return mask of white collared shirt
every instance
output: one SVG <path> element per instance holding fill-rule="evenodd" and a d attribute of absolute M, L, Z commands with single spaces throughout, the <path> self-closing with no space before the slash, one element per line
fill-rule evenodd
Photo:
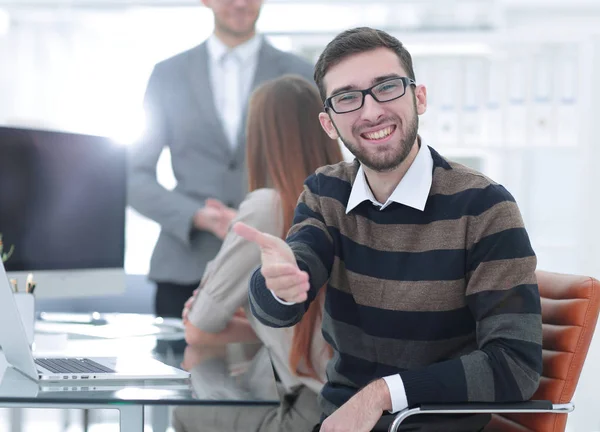
<path fill-rule="evenodd" d="M 423 211 L 432 185 L 432 180 L 433 160 L 429 148 L 421 142 L 421 146 L 413 162 L 401 180 L 385 203 L 380 203 L 374 196 L 367 182 L 365 174 L 362 165 L 359 168 L 354 182 L 351 191 L 346 210 L 346 215 L 362 202 L 369 200 L 381 210 L 385 209 L 388 205 L 394 202 L 401 204 Z"/>
<path fill-rule="evenodd" d="M 209 71 L 214 102 L 231 147 L 233 150 L 237 145 L 237 138 L 245 106 L 250 93 L 258 61 L 258 56 L 262 43 L 262 37 L 258 35 L 238 46 L 232 49 L 228 47 L 212 33 L 207 42 L 209 57 Z"/>

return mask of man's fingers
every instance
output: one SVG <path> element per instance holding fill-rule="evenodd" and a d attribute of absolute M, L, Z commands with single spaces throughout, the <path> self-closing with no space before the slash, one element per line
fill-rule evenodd
<path fill-rule="evenodd" d="M 213 198 L 209 198 L 205 200 L 205 206 L 221 210 L 227 209 L 227 206 L 219 200 Z"/>
<path fill-rule="evenodd" d="M 252 242 L 256 244 L 262 248 L 272 247 L 276 245 L 276 239 L 259 231 L 256 229 L 242 222 L 238 222 L 233 225 L 233 229 L 235 233 L 239 235 L 245 239 Z"/>
<path fill-rule="evenodd" d="M 307 281 L 308 279 L 306 273 L 301 271 L 295 264 L 283 263 L 266 264 L 261 267 L 261 273 L 266 279 L 273 278 L 277 278 L 285 276 L 299 276 L 304 273 Z"/>
<path fill-rule="evenodd" d="M 273 290 L 274 286 L 283 288 L 299 286 L 308 286 L 308 278 L 304 272 L 297 271 L 291 274 L 286 274 L 274 277 L 265 277 L 268 288 Z"/>
<path fill-rule="evenodd" d="M 288 275 L 272 278 L 266 278 L 266 286 L 279 297 L 288 301 L 298 302 L 302 302 L 306 301 L 308 292 L 310 288 L 310 285 L 308 279 L 308 275 L 304 272 L 299 272 L 293 275 Z"/>
<path fill-rule="evenodd" d="M 296 287 L 290 288 L 277 290 L 271 289 L 272 292 L 279 298 L 285 301 L 296 303 L 302 303 L 307 300 L 308 294 L 307 295 L 308 287 L 294 286 Z"/>

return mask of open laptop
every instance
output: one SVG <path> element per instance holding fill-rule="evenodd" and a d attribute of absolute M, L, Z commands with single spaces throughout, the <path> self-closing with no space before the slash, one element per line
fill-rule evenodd
<path fill-rule="evenodd" d="M 14 299 L 12 290 L 3 264 L 0 259 L 0 345 L 8 363 L 14 368 L 35 381 L 56 382 L 76 380 L 95 380 L 116 381 L 188 379 L 190 374 L 184 371 L 167 365 L 151 358 L 55 358 L 35 358 L 31 351 L 21 319 Z"/>

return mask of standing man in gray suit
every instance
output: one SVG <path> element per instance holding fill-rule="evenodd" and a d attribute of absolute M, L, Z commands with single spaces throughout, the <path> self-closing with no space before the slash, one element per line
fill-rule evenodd
<path fill-rule="evenodd" d="M 201 0 L 214 14 L 214 33 L 202 44 L 156 65 L 149 80 L 144 101 L 147 127 L 145 135 L 130 151 L 129 203 L 137 211 L 160 224 L 161 232 L 152 256 L 149 278 L 156 283 L 155 312 L 160 317 L 180 317 L 185 302 L 198 286 L 207 263 L 216 255 L 237 207 L 247 192 L 245 161 L 245 121 L 247 100 L 253 88 L 263 82 L 288 73 L 298 74 L 312 81 L 312 65 L 298 57 L 278 50 L 256 33 L 256 24 L 263 0 Z M 172 168 L 178 185 L 171 192 L 157 182 L 156 165 L 164 147 L 170 148 Z"/>

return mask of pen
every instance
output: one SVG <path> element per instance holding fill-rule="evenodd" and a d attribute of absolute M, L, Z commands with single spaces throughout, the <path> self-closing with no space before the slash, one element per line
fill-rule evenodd
<path fill-rule="evenodd" d="M 14 292 L 17 293 L 18 293 L 18 283 L 17 279 L 10 279 L 10 282 L 12 286 Z"/>
<path fill-rule="evenodd" d="M 30 273 L 27 275 L 26 282 L 26 293 L 31 293 L 31 288 L 33 284 L 33 275 L 34 274 Z"/>

